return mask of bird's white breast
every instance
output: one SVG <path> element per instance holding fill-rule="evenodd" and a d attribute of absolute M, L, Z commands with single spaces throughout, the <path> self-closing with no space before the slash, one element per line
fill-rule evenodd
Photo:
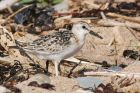
<path fill-rule="evenodd" d="M 69 46 L 69 47 L 64 50 L 62 50 L 64 51 L 58 54 L 51 54 L 46 56 L 45 59 L 54 60 L 52 61 L 56 60 L 60 60 L 60 61 L 64 59 L 68 58 L 72 56 L 79 51 L 82 47 L 84 43 L 83 41 L 82 43 L 78 44 L 73 44 Z"/>

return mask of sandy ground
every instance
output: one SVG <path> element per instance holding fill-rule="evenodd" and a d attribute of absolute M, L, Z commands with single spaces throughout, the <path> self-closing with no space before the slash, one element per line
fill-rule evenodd
<path fill-rule="evenodd" d="M 76 84 L 77 86 L 77 81 L 76 83 L 75 79 L 64 77 L 58 76 L 60 77 L 50 77 L 51 81 L 51 84 L 55 86 L 55 89 L 54 87 L 55 90 L 49 90 L 37 87 L 29 86 L 27 86 L 27 85 L 29 81 L 28 80 L 23 82 L 19 84 L 18 85 L 18 89 L 19 87 L 22 91 L 22 93 L 72 93 L 73 92 L 74 93 L 75 90 L 73 89 Z"/>

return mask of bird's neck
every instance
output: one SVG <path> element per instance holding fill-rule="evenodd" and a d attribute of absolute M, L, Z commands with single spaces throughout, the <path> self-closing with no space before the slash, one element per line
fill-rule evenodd
<path fill-rule="evenodd" d="M 84 43 L 85 40 L 85 36 L 86 38 L 87 33 L 84 32 L 79 30 L 80 31 L 76 30 L 72 30 L 73 33 L 81 43 L 83 41 Z"/>

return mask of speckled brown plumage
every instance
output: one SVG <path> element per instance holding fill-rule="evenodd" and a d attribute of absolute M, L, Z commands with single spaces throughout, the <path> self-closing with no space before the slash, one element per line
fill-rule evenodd
<path fill-rule="evenodd" d="M 59 53 L 65 49 L 66 48 L 70 46 L 68 45 L 72 45 L 71 44 L 76 42 L 77 41 L 74 34 L 69 30 L 67 29 L 60 29 L 59 31 L 55 31 L 55 32 L 46 36 L 44 36 L 36 40 L 29 44 L 24 45 L 24 47 L 22 48 L 30 50 L 42 51 L 46 51 L 48 53 L 46 54 L 53 53 Z"/>

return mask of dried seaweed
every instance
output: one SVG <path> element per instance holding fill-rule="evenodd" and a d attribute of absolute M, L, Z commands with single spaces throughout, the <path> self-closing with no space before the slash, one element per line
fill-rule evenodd
<path fill-rule="evenodd" d="M 44 83 L 40 85 L 35 81 L 33 81 L 29 83 L 28 86 L 40 87 L 46 89 L 51 90 L 55 90 L 54 86 L 55 88 L 55 86 L 51 84 L 45 83 Z"/>
<path fill-rule="evenodd" d="M 138 51 L 130 50 L 124 50 L 123 55 L 125 57 L 131 58 L 137 60 L 135 59 L 139 59 L 140 61 L 140 53 Z"/>

